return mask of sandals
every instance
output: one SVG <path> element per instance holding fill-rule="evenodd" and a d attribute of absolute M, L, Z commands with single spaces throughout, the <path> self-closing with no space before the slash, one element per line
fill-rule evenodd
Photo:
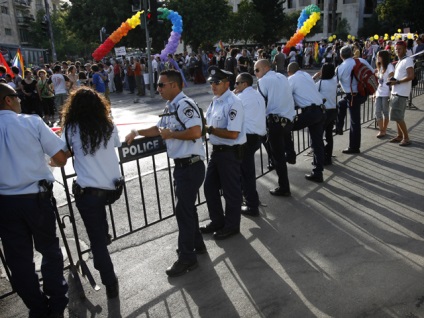
<path fill-rule="evenodd" d="M 392 138 L 389 142 L 394 143 L 399 143 L 403 140 L 402 137 L 397 136 L 397 137 Z"/>
<path fill-rule="evenodd" d="M 411 143 L 411 141 L 409 140 L 403 139 L 399 144 L 399 146 L 409 146 Z"/>
<path fill-rule="evenodd" d="M 379 132 L 376 137 L 380 139 L 385 137 L 387 135 L 385 133 Z"/>

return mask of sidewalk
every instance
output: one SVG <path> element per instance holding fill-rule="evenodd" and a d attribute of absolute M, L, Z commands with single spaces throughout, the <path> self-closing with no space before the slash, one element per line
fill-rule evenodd
<path fill-rule="evenodd" d="M 164 270 L 176 260 L 177 226 L 174 218 L 112 243 L 110 250 L 120 282 L 120 300 L 107 301 L 104 288 L 95 292 L 84 279 L 83 284 L 87 299 L 79 299 L 70 277 L 70 302 L 65 317 L 248 317 L 424 317 L 424 115 L 422 110 L 408 110 L 406 119 L 413 145 L 404 148 L 375 137 L 377 131 L 368 125 L 363 125 L 361 155 L 343 155 L 340 150 L 347 147 L 348 133 L 335 138 L 334 164 L 324 171 L 325 183 L 319 184 L 306 181 L 303 174 L 311 172 L 311 158 L 300 153 L 296 166 L 289 166 L 292 198 L 272 197 L 267 190 L 275 187 L 277 178 L 274 171 L 257 180 L 258 191 L 263 204 L 260 217 L 253 218 L 242 217 L 241 234 L 217 243 L 209 236 L 205 236 L 208 254 L 198 256 L 199 268 L 179 278 L 168 278 Z M 26 317 L 28 312 L 19 297 L 15 294 L 0 301 L 1 318 Z M 201 224 L 208 220 L 206 205 L 202 205 L 199 209 Z M 424 95 L 414 99 L 414 104 L 424 110 Z M 101 281 L 90 259 L 88 264 L 96 280 Z M 395 135 L 394 123 L 390 123 L 389 135 Z"/>

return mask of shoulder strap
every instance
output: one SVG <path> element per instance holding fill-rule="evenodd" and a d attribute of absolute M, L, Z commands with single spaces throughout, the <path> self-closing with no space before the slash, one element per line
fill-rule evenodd
<path fill-rule="evenodd" d="M 318 91 L 321 92 L 321 89 L 322 79 L 321 79 L 319 84 Z"/>
<path fill-rule="evenodd" d="M 264 95 L 260 88 L 259 81 L 257 83 L 258 90 L 261 95 L 262 95 L 265 100 L 265 105 L 267 108 L 268 100 L 267 96 Z"/>

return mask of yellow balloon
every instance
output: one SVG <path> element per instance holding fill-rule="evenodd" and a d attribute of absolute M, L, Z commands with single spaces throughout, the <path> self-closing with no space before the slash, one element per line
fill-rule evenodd
<path fill-rule="evenodd" d="M 391 39 L 392 41 L 395 40 L 395 36 L 391 36 Z"/>
<path fill-rule="evenodd" d="M 376 39 L 377 41 L 379 37 L 376 33 L 374 36 L 375 41 Z"/>
<path fill-rule="evenodd" d="M 354 41 L 355 39 L 355 35 L 354 37 L 353 35 L 351 39 Z"/>
<path fill-rule="evenodd" d="M 352 36 L 350 34 L 346 37 L 349 39 L 351 39 Z"/>
<path fill-rule="evenodd" d="M 331 42 L 332 42 L 333 39 L 332 36 L 329 36 L 328 41 Z"/>
<path fill-rule="evenodd" d="M 386 37 L 390 36 L 386 33 L 383 35 Z"/>
<path fill-rule="evenodd" d="M 413 35 L 410 33 L 408 33 L 407 38 L 409 39 L 413 39 Z"/>
<path fill-rule="evenodd" d="M 397 32 L 400 33 L 401 33 L 401 29 L 398 29 Z"/>

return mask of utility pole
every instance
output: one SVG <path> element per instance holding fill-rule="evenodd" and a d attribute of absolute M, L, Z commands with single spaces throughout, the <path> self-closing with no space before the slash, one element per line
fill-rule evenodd
<path fill-rule="evenodd" d="M 149 4 L 150 0 L 143 0 L 144 13 L 143 16 L 144 21 L 145 25 L 145 29 L 147 46 L 147 51 L 146 51 L 148 67 L 149 71 L 149 80 L 150 86 L 149 84 L 150 90 L 150 97 L 153 98 L 155 97 L 154 89 L 154 85 L 153 80 L 154 82 L 152 63 L 150 56 L 151 56 L 151 43 L 150 38 L 147 21 L 146 14 L 147 16 L 147 8 L 151 8 Z M 152 0 L 155 1 L 157 0 Z"/>
<path fill-rule="evenodd" d="M 51 23 L 49 5 L 48 0 L 44 0 L 45 6 L 46 15 L 46 19 L 48 24 L 49 31 L 51 42 L 52 52 L 52 56 L 53 62 L 56 62 L 57 60 L 57 56 L 55 48 L 53 33 L 52 25 Z"/>

